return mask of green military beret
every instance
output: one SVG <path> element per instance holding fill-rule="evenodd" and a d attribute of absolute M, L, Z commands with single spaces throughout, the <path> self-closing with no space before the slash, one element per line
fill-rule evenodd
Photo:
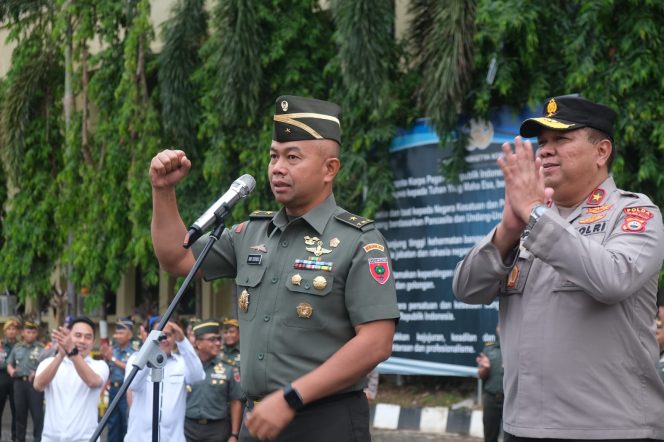
<path fill-rule="evenodd" d="M 206 320 L 208 321 L 203 321 L 195 325 L 193 328 L 194 333 L 196 338 L 199 338 L 203 336 L 208 333 L 219 334 L 220 330 L 220 326 L 218 322 L 213 320 Z"/>
<path fill-rule="evenodd" d="M 282 95 L 276 100 L 273 130 L 273 140 L 283 142 L 306 140 L 329 139 L 341 144 L 341 134 L 340 119 L 341 109 L 337 104 L 316 99 L 289 95 Z"/>

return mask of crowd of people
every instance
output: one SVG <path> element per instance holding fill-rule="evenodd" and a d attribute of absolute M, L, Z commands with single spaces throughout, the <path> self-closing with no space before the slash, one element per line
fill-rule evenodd
<path fill-rule="evenodd" d="M 39 338 L 39 327 L 33 322 L 10 319 L 4 323 L 0 352 L 0 419 L 7 401 L 11 407 L 11 441 L 25 442 L 29 415 L 32 419 L 33 441 L 64 442 L 89 441 L 98 425 L 100 402 L 104 402 L 104 392 L 108 390 L 108 404 L 112 401 L 129 373 L 135 356 L 143 343 L 139 335 L 134 337 L 135 324 L 129 317 L 117 321 L 111 341 L 101 340 L 98 354 L 92 357 L 97 327 L 88 317 L 68 318 L 65 324 L 52 331 L 45 345 Z M 188 322 L 193 331 L 190 339 L 186 339 L 181 327 L 174 322 L 168 322 L 163 331 L 165 337 L 159 347 L 168 356 L 160 386 L 159 440 L 196 442 L 237 440 L 242 414 L 239 362 L 239 327 L 236 319 L 198 321 L 194 319 Z M 152 424 L 152 382 L 150 369 L 146 368 L 139 373 L 107 421 L 107 440 L 111 442 L 151 440 Z M 140 326 L 149 330 L 156 326 L 159 318 L 154 316 Z"/>

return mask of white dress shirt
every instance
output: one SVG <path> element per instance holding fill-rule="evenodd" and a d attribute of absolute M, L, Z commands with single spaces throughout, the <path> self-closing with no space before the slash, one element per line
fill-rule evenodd
<path fill-rule="evenodd" d="M 184 422 L 186 407 L 186 385 L 205 380 L 205 373 L 200 359 L 188 339 L 176 343 L 180 354 L 174 353 L 169 356 L 163 369 L 163 379 L 160 385 L 159 412 L 159 440 L 163 442 L 184 442 Z M 128 430 L 124 442 L 143 442 L 152 440 L 153 386 L 150 373 L 151 369 L 147 367 L 139 371 L 129 388 L 132 392 L 132 404 L 129 411 Z M 132 371 L 132 365 L 137 353 L 130 355 L 127 365 L 126 376 Z"/>

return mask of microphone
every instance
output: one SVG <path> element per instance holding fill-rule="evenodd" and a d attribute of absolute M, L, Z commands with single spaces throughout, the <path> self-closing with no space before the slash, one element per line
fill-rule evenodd
<path fill-rule="evenodd" d="M 256 183 L 254 178 L 248 174 L 244 174 L 233 182 L 228 191 L 221 196 L 214 204 L 207 209 L 205 213 L 198 218 L 190 227 L 188 232 L 184 240 L 183 247 L 188 248 L 206 231 L 212 227 L 217 220 L 222 220 L 230 211 L 233 206 L 241 199 L 245 198 L 254 188 Z"/>

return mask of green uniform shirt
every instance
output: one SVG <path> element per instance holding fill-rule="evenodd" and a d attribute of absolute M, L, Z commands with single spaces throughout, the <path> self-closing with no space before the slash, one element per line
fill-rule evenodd
<path fill-rule="evenodd" d="M 7 367 L 8 358 L 13 348 L 18 342 L 10 342 L 8 339 L 4 338 L 2 342 L 2 350 L 0 353 L 1 356 L 0 361 L 0 375 L 7 375 L 6 369 Z"/>
<path fill-rule="evenodd" d="M 36 371 L 38 364 L 38 360 L 40 353 L 44 348 L 43 343 L 36 341 L 31 344 L 20 343 L 15 345 L 8 359 L 7 364 L 11 364 L 16 370 L 15 377 L 29 376 Z"/>
<path fill-rule="evenodd" d="M 229 347 L 224 345 L 222 349 L 221 357 L 224 363 L 239 368 L 240 364 L 240 351 L 239 346 Z"/>
<path fill-rule="evenodd" d="M 224 364 L 221 358 L 218 356 L 203 364 L 206 376 L 205 380 L 192 385 L 187 388 L 188 393 L 187 398 L 186 417 L 193 419 L 203 419 L 218 420 L 227 418 L 229 415 L 229 406 L 228 404 L 230 400 L 240 400 L 242 396 L 239 379 L 234 377 L 233 368 Z"/>
<path fill-rule="evenodd" d="M 399 318 L 389 253 L 384 239 L 371 222 L 337 207 L 333 195 L 299 219 L 289 220 L 283 208 L 278 213 L 262 212 L 252 214 L 249 221 L 227 230 L 215 244 L 201 268 L 207 281 L 223 277 L 235 277 L 238 298 L 240 329 L 243 337 L 240 342 L 242 385 L 244 392 L 251 397 L 263 396 L 278 389 L 318 367 L 356 335 L 354 326 L 376 320 Z M 208 240 L 205 236 L 193 246 L 197 257 Z M 364 384 L 363 378 L 344 391 L 361 390 Z"/>
<path fill-rule="evenodd" d="M 503 394 L 503 379 L 504 369 L 502 361 L 502 356 L 500 346 L 500 342 L 496 341 L 495 343 L 486 343 L 483 352 L 488 358 L 490 362 L 489 377 L 483 382 L 483 388 L 485 392 L 496 394 Z"/>

